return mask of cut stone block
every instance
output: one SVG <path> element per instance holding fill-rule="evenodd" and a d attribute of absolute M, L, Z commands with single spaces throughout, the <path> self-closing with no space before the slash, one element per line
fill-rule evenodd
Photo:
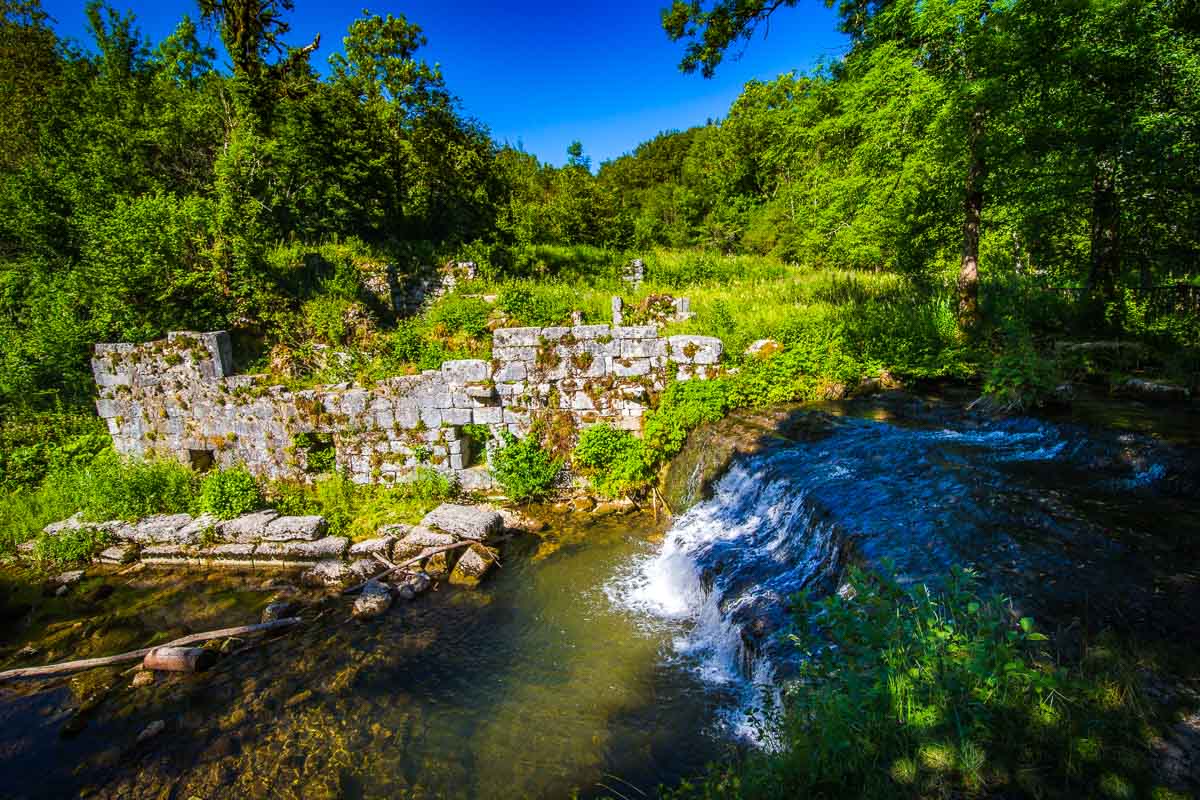
<path fill-rule="evenodd" d="M 279 516 L 275 510 L 267 509 L 247 514 L 218 524 L 218 533 L 222 538 L 240 541 L 252 541 L 261 539 L 269 523 Z"/>
<path fill-rule="evenodd" d="M 262 536 L 263 541 L 291 541 L 295 540 L 314 541 L 320 538 L 328 528 L 325 519 L 317 514 L 308 516 L 285 516 L 277 517 L 268 523 Z"/>
<path fill-rule="evenodd" d="M 478 541 L 482 541 L 500 532 L 503 526 L 503 518 L 493 510 L 482 507 L 444 503 L 425 516 L 420 525 L 425 527 L 439 529 L 458 536 Z"/>
<path fill-rule="evenodd" d="M 397 538 L 391 534 L 351 544 L 348 555 L 352 558 L 367 558 L 376 553 L 389 559 Z"/>
<path fill-rule="evenodd" d="M 394 544 L 392 552 L 392 560 L 397 563 L 418 556 L 428 549 L 452 544 L 456 541 L 455 536 L 435 531 L 422 527 L 414 527 Z"/>
<path fill-rule="evenodd" d="M 165 543 L 182 544 L 194 542 L 196 537 L 182 533 L 193 523 L 193 518 L 187 514 L 178 514 L 174 515 L 157 515 L 145 518 L 136 524 L 128 537 L 142 544 L 156 544 Z"/>
<path fill-rule="evenodd" d="M 340 558 L 345 554 L 349 541 L 342 537 L 327 537 L 314 541 L 263 542 L 255 552 L 256 560 L 300 564 L 329 559 Z"/>

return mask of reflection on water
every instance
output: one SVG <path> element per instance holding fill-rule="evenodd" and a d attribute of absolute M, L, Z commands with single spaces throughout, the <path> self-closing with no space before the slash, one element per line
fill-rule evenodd
<path fill-rule="evenodd" d="M 0 706 L 0 797 L 64 797 L 89 787 L 97 797 L 214 797 L 564 797 L 577 788 L 584 798 L 630 783 L 644 790 L 699 769 L 720 753 L 721 743 L 711 735 L 712 708 L 723 699 L 686 670 L 664 659 L 671 631 L 637 626 L 635 619 L 612 606 L 601 587 L 622 562 L 653 548 L 654 521 L 637 516 L 594 521 L 573 529 L 562 520 L 545 541 L 524 536 L 505 545 L 503 567 L 477 591 L 442 588 L 369 623 L 350 622 L 347 602 L 327 601 L 304 630 L 224 659 L 208 674 L 169 679 L 136 691 L 115 670 L 86 673 L 81 679 L 4 688 Z M 145 580 L 142 588 L 125 588 L 97 605 L 89 619 L 136 606 L 132 619 L 121 622 L 134 639 L 186 620 L 193 631 L 247 622 L 266 602 L 270 593 L 249 591 L 264 580 L 260 574 L 241 581 L 225 577 L 184 586 L 169 576 Z M 83 700 L 83 682 L 114 685 L 75 737 L 61 737 L 60 730 Z M 154 718 L 167 722 L 167 731 L 151 743 L 135 746 L 136 735 Z M 17 649 L 29 634 L 17 631 L 4 643 Z"/>

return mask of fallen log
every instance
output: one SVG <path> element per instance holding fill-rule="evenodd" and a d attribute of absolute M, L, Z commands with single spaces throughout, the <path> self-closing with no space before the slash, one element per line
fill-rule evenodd
<path fill-rule="evenodd" d="M 353 594 L 361 591 L 366 584 L 372 580 L 378 581 L 403 568 L 419 562 L 433 555 L 443 552 L 477 543 L 473 540 L 467 539 L 450 544 L 434 548 L 428 548 L 419 555 L 393 566 L 365 581 L 357 585 L 344 590 L 342 594 Z"/>
<path fill-rule="evenodd" d="M 180 647 L 164 646 L 155 648 L 144 656 L 142 665 L 143 669 L 155 671 L 176 672 L 201 672 L 211 667 L 217 661 L 217 655 L 213 650 L 197 647 Z"/>
<path fill-rule="evenodd" d="M 50 665 L 14 669 L 0 672 L 0 681 L 18 678 L 41 677 L 67 673 L 141 660 L 152 651 L 164 647 L 180 647 L 216 639 L 270 631 L 299 624 L 303 620 L 295 617 L 268 622 L 188 635 L 156 647 L 151 647 L 111 656 L 79 660 Z"/>

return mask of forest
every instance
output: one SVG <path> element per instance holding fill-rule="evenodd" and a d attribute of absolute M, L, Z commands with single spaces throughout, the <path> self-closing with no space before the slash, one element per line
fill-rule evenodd
<path fill-rule="evenodd" d="M 95 343 L 153 341 L 172 331 L 229 331 L 237 368 L 296 390 L 419 374 L 452 359 L 491 359 L 495 328 L 609 322 L 612 295 L 624 295 L 635 323 L 687 296 L 695 316 L 669 321 L 663 334 L 714 335 L 724 341 L 726 369 L 709 381 L 673 381 L 652 396 L 640 437 L 601 425 L 581 432 L 534 424 L 529 439 L 487 451 L 491 471 L 511 501 L 551 500 L 568 466 L 601 501 L 635 498 L 658 517 L 658 491 L 695 430 L 741 411 L 807 401 L 840 401 L 884 388 L 969 397 L 990 420 L 1068 406 L 1076 391 L 1192 398 L 1200 388 L 1200 4 L 1193 0 L 830 0 L 850 47 L 811 70 L 748 82 L 724 115 L 701 126 L 666 131 L 599 165 L 576 139 L 559 167 L 493 136 L 422 52 L 428 43 L 417 19 L 365 12 L 348 27 L 301 42 L 290 31 L 293 0 L 204 0 L 161 41 L 148 40 L 134 15 L 102 0 L 87 0 L 88 40 L 65 39 L 38 0 L 0 1 L 0 557 L 34 541 L 40 571 L 66 568 L 99 550 L 102 539 L 41 536 L 44 526 L 81 510 L 89 521 L 200 511 L 234 516 L 268 503 L 288 514 L 324 515 L 332 534 L 365 541 L 383 524 L 415 523 L 459 488 L 426 468 L 405 487 L 356 486 L 335 469 L 309 483 L 260 480 L 242 468 L 198 474 L 174 461 L 123 461 L 97 413 L 91 357 Z M 1139 752 L 1153 715 L 1133 687 L 1143 667 L 1127 638 L 1098 638 L 1052 660 L 1033 621 L 982 595 L 973 572 L 956 569 L 945 593 L 913 593 L 878 572 L 850 570 L 851 595 L 789 601 L 788 614 L 824 620 L 791 638 L 816 652 L 801 675 L 823 687 L 785 709 L 787 746 L 707 770 L 661 795 L 687 797 L 839 796 L 1093 796 L 1173 798 L 1142 759 L 1113 779 L 1106 755 Z M 660 24 L 698 88 L 765 31 L 774 15 L 801 13 L 800 0 L 672 0 Z M 380 277 L 403 284 L 460 261 L 477 265 L 476 276 L 407 316 L 380 299 Z M 621 276 L 635 258 L 645 264 L 646 281 L 632 288 Z M 842 652 L 818 648 L 830 636 L 861 645 Z M 1166 647 L 1173 674 L 1194 674 Z M 912 706 L 897 712 L 896 684 Z"/>

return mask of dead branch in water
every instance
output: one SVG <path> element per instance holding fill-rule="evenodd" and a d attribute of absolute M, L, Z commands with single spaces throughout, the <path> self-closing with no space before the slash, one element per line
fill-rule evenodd
<path fill-rule="evenodd" d="M 292 626 L 303 621 L 297 617 L 291 617 L 268 622 L 188 635 L 164 644 L 111 656 L 87 659 L 37 667 L 21 668 L 0 672 L 0 681 L 19 678 L 41 677 L 67 673 L 141 660 L 150 652 L 160 647 L 178 647 L 218 639 L 255 633 L 260 633 Z"/>

